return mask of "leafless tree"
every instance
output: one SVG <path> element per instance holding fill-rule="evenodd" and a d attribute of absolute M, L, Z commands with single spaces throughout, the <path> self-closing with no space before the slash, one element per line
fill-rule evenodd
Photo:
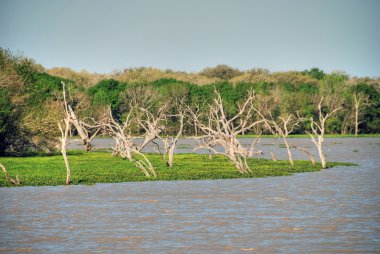
<path fill-rule="evenodd" d="M 115 145 L 113 155 L 119 155 L 123 158 L 126 158 L 130 161 L 135 163 L 136 167 L 140 168 L 147 178 L 152 176 L 157 177 L 157 175 L 152 165 L 146 156 L 140 151 L 140 147 L 134 143 L 135 138 L 131 136 L 131 132 L 130 129 L 132 121 L 132 116 L 134 109 L 130 110 L 125 119 L 123 123 L 121 124 L 113 118 L 112 112 L 110 108 L 109 108 L 106 116 L 103 118 L 102 123 L 106 132 L 115 139 Z M 137 155 L 138 158 L 133 158 L 133 155 Z"/>
<path fill-rule="evenodd" d="M 69 162 L 67 157 L 67 153 L 66 148 L 68 144 L 67 140 L 69 136 L 71 129 L 71 116 L 67 102 L 66 97 L 66 93 L 65 84 L 66 83 L 62 82 L 63 96 L 64 103 L 63 107 L 64 111 L 64 117 L 63 122 L 64 124 L 62 128 L 61 122 L 58 122 L 58 126 L 61 133 L 60 144 L 61 142 L 61 152 L 63 156 L 66 168 L 67 173 L 66 178 L 66 183 L 68 186 L 71 182 L 71 172 Z"/>
<path fill-rule="evenodd" d="M 186 113 L 186 109 L 184 101 L 184 98 L 176 98 L 171 102 L 174 104 L 176 112 L 175 114 L 167 115 L 167 117 L 173 117 L 177 118 L 179 122 L 179 126 L 178 130 L 176 134 L 172 136 L 168 135 L 165 136 L 161 134 L 159 136 L 160 140 L 163 142 L 164 146 L 164 153 L 163 158 L 166 163 L 168 167 L 172 167 L 173 165 L 174 154 L 175 148 L 179 138 L 182 134 L 184 128 L 185 122 Z"/>
<path fill-rule="evenodd" d="M 370 105 L 367 97 L 362 94 L 358 93 L 354 93 L 353 96 L 354 100 L 355 118 L 355 136 L 356 138 L 358 134 L 359 124 L 363 122 L 362 120 L 360 123 L 359 118 L 360 112 L 362 112 L 366 107 Z"/>
<path fill-rule="evenodd" d="M 276 122 L 271 113 L 269 111 L 269 117 L 264 117 L 263 113 L 258 113 L 263 117 L 265 124 L 266 127 L 275 135 L 281 137 L 286 147 L 290 164 L 294 167 L 294 164 L 291 151 L 291 145 L 288 141 L 288 135 L 293 132 L 295 127 L 299 125 L 299 120 L 298 120 L 291 114 L 285 117 L 278 117 Z"/>
<path fill-rule="evenodd" d="M 82 120 L 78 120 L 78 119 L 70 105 L 68 105 L 68 108 L 70 116 L 70 120 L 72 124 L 73 124 L 79 135 L 83 143 L 85 152 L 86 151 L 90 151 L 92 150 L 92 146 L 91 142 L 101 129 L 99 124 L 92 118 L 86 118 L 91 121 L 91 124 L 86 122 Z M 93 130 L 92 135 L 88 130 Z"/>
<path fill-rule="evenodd" d="M 17 186 L 20 185 L 20 180 L 17 174 L 15 179 L 14 179 L 11 177 L 10 176 L 7 171 L 5 167 L 5 166 L 0 163 L 0 167 L 2 170 L 4 174 L 6 179 L 12 184 Z"/>
<path fill-rule="evenodd" d="M 138 150 L 142 151 L 141 150 L 154 139 L 159 138 L 160 133 L 164 130 L 164 126 L 163 122 L 165 121 L 168 104 L 166 103 L 160 107 L 157 112 L 153 113 L 148 109 L 146 108 L 140 107 L 139 110 L 142 114 L 140 114 L 136 117 L 137 119 L 138 125 L 144 129 L 143 139 L 141 143 L 138 147 Z"/>
<path fill-rule="evenodd" d="M 326 167 L 326 158 L 323 152 L 323 147 L 325 130 L 325 126 L 326 120 L 339 110 L 342 108 L 338 107 L 337 107 L 333 109 L 328 113 L 324 113 L 322 110 L 322 105 L 324 98 L 325 97 L 322 97 L 318 104 L 318 122 L 314 121 L 314 118 L 312 117 L 309 119 L 310 123 L 310 127 L 312 132 L 306 132 L 311 138 L 311 139 L 313 143 L 316 147 L 321 161 L 322 167 L 324 170 Z"/>
<path fill-rule="evenodd" d="M 237 169 L 241 174 L 252 173 L 252 172 L 247 163 L 247 157 L 250 157 L 259 152 L 255 152 L 255 147 L 258 141 L 258 138 L 255 139 L 249 149 L 247 149 L 238 141 L 237 136 L 251 129 L 257 125 L 264 122 L 263 120 L 252 121 L 252 116 L 256 111 L 253 102 L 255 98 L 255 94 L 253 90 L 249 91 L 246 99 L 242 105 L 238 104 L 239 111 L 232 117 L 228 119 L 225 113 L 222 99 L 219 92 L 215 90 L 216 97 L 206 113 L 208 120 L 207 122 L 202 121 L 202 114 L 189 108 L 189 112 L 190 116 L 199 130 L 203 133 L 202 137 L 198 138 L 199 146 L 194 149 L 207 149 L 216 154 L 221 154 L 229 158 L 234 164 Z M 219 152 L 215 146 L 220 146 L 223 151 Z"/>

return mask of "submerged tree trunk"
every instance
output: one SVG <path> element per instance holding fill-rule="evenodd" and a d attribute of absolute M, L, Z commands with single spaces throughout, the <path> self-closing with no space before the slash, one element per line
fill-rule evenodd
<path fill-rule="evenodd" d="M 61 152 L 64 158 L 64 160 L 67 172 L 66 181 L 66 183 L 68 186 L 71 182 L 71 172 L 69 163 L 66 152 L 66 149 L 65 145 L 62 145 Z"/>
<path fill-rule="evenodd" d="M 66 178 L 66 183 L 68 186 L 71 182 L 71 172 L 69 162 L 67 156 L 66 145 L 67 147 L 67 139 L 69 132 L 70 124 L 69 119 L 65 119 L 65 130 L 63 130 L 60 124 L 60 122 L 58 125 L 62 135 L 61 138 L 61 153 L 64 159 L 66 169 L 67 173 Z"/>
<path fill-rule="evenodd" d="M 310 151 L 309 151 L 305 148 L 300 147 L 293 144 L 291 144 L 291 147 L 301 151 L 305 153 L 308 157 L 314 166 L 316 163 L 316 161 L 314 157 L 311 153 Z"/>
<path fill-rule="evenodd" d="M 317 148 L 320 159 L 322 165 L 322 169 L 326 169 L 327 165 L 326 160 L 326 158 L 323 152 L 323 148 L 325 129 L 325 124 L 327 119 L 340 109 L 340 107 L 336 108 L 325 114 L 322 111 L 322 103 L 324 99 L 323 97 L 322 97 L 318 105 L 318 111 L 319 121 L 315 122 L 313 118 L 310 118 L 310 125 L 312 132 L 312 133 L 308 132 L 307 133 L 310 137 L 312 141 Z M 317 141 L 313 135 L 313 133 L 317 138 Z"/>
<path fill-rule="evenodd" d="M 289 161 L 292 167 L 293 165 L 294 167 L 294 164 L 291 151 L 290 148 L 290 146 L 286 138 L 287 137 L 283 137 L 284 142 L 287 150 Z"/>
<path fill-rule="evenodd" d="M 322 146 L 323 142 L 324 142 L 323 137 L 318 137 L 318 142 L 317 146 L 319 155 L 321 162 L 323 170 L 324 168 L 325 170 L 327 166 L 326 162 L 326 158 L 323 152 Z"/>

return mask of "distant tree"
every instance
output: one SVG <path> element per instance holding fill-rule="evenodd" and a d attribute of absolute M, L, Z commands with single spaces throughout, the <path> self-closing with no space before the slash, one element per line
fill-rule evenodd
<path fill-rule="evenodd" d="M 208 67 L 203 70 L 198 74 L 203 75 L 209 78 L 219 78 L 222 80 L 229 80 L 233 78 L 242 74 L 242 72 L 237 69 L 231 67 L 226 65 L 218 65 L 215 67 Z"/>
<path fill-rule="evenodd" d="M 324 79 L 322 78 L 326 75 L 325 74 L 323 71 L 316 67 L 314 67 L 309 70 L 305 70 L 303 73 L 310 76 L 311 77 L 319 80 Z"/>

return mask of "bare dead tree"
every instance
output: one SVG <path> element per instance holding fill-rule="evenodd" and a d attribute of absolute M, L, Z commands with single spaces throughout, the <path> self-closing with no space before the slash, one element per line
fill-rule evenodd
<path fill-rule="evenodd" d="M 291 144 L 289 143 L 287 137 L 288 139 L 289 134 L 293 132 L 295 127 L 299 125 L 299 120 L 298 120 L 291 114 L 285 117 L 277 117 L 278 121 L 275 120 L 270 112 L 269 113 L 269 117 L 264 117 L 260 112 L 259 114 L 263 117 L 266 127 L 275 135 L 281 137 L 286 147 L 290 164 L 294 167 L 294 162 L 292 157 L 291 148 Z"/>
<path fill-rule="evenodd" d="M 164 130 L 164 126 L 163 123 L 166 117 L 166 112 L 168 105 L 166 102 L 165 104 L 161 106 L 155 114 L 151 112 L 146 108 L 144 108 L 140 107 L 139 109 L 142 114 L 137 117 L 137 121 L 139 125 L 143 128 L 145 132 L 143 135 L 143 140 L 139 146 L 138 145 L 138 150 L 141 151 L 148 144 L 153 140 L 157 138 L 159 138 L 160 133 Z"/>
<path fill-rule="evenodd" d="M 131 125 L 131 118 L 132 110 L 127 114 L 125 119 L 123 123 L 121 124 L 113 118 L 112 112 L 109 106 L 104 116 L 102 117 L 101 124 L 103 127 L 104 133 L 112 137 L 115 141 L 115 145 L 112 155 L 115 156 L 121 155 L 119 156 L 124 159 L 126 158 L 130 161 L 132 161 L 132 155 L 133 139 L 130 134 L 129 126 Z"/>
<path fill-rule="evenodd" d="M 354 112 L 355 118 L 355 137 L 357 137 L 359 128 L 359 124 L 360 124 L 365 121 L 359 121 L 359 117 L 360 113 L 361 112 L 368 106 L 370 105 L 368 101 L 368 97 L 366 97 L 363 95 L 358 93 L 354 93 L 353 95 L 354 99 L 354 104 L 355 114 Z"/>
<path fill-rule="evenodd" d="M 170 117 L 175 117 L 178 119 L 179 123 L 179 128 L 175 136 L 171 136 L 167 135 L 164 137 L 160 134 L 159 137 L 162 141 L 164 145 L 164 149 L 165 151 L 163 157 L 163 158 L 166 163 L 168 167 L 172 167 L 173 165 L 174 154 L 175 148 L 179 138 L 182 134 L 184 128 L 186 113 L 186 109 L 184 101 L 184 98 L 176 98 L 173 102 L 175 106 L 177 112 L 173 115 L 170 115 Z"/>
<path fill-rule="evenodd" d="M 253 90 L 249 91 L 246 99 L 244 103 L 238 105 L 239 110 L 236 115 L 228 119 L 225 113 L 222 99 L 219 92 L 215 90 L 216 97 L 206 114 L 208 121 L 202 121 L 202 116 L 198 111 L 194 111 L 189 108 L 189 114 L 194 123 L 203 134 L 203 137 L 197 138 L 199 145 L 194 149 L 207 149 L 215 154 L 221 154 L 230 159 L 241 174 L 252 173 L 252 172 L 247 163 L 247 157 L 250 157 L 259 152 L 255 152 L 255 147 L 259 139 L 257 138 L 254 140 L 249 150 L 242 146 L 238 140 L 237 136 L 251 129 L 264 121 L 262 120 L 252 121 L 252 115 L 256 110 L 253 104 L 255 98 L 255 94 Z M 217 151 L 216 146 L 220 146 L 223 151 Z"/>
<path fill-rule="evenodd" d="M 10 176 L 7 171 L 5 167 L 5 166 L 0 163 L 0 167 L 2 170 L 5 176 L 6 180 L 7 180 L 12 184 L 17 186 L 20 185 L 20 180 L 19 178 L 17 174 L 15 179 L 14 179 L 11 177 Z"/>
<path fill-rule="evenodd" d="M 69 105 L 68 104 L 68 108 L 70 116 L 70 120 L 71 122 L 74 126 L 78 133 L 83 143 L 85 152 L 86 151 L 90 151 L 92 150 L 92 146 L 91 142 L 96 135 L 98 134 L 101 129 L 99 124 L 92 118 L 86 118 L 90 120 L 92 124 L 86 122 L 82 120 L 78 120 L 78 119 L 71 106 Z M 93 130 L 94 130 L 92 134 L 88 131 L 92 129 Z"/>
<path fill-rule="evenodd" d="M 130 161 L 135 163 L 136 167 L 140 168 L 146 177 L 151 177 L 151 175 L 158 177 L 152 165 L 146 156 L 140 151 L 139 146 L 136 145 L 134 141 L 134 137 L 131 136 L 131 132 L 130 128 L 133 118 L 132 120 L 133 109 L 129 111 L 122 125 L 113 118 L 111 108 L 109 108 L 106 115 L 102 121 L 102 125 L 108 134 L 115 139 L 115 145 L 113 155 L 115 156 L 120 155 L 123 159 L 126 158 Z M 133 155 L 137 155 L 138 158 L 133 158 Z"/>
<path fill-rule="evenodd" d="M 314 121 L 314 119 L 312 116 L 309 120 L 310 122 L 310 126 L 312 133 L 308 132 L 306 132 L 310 137 L 313 143 L 316 147 L 321 161 L 322 167 L 324 170 L 326 167 L 326 158 L 323 152 L 323 147 L 325 130 L 325 126 L 326 120 L 339 110 L 342 108 L 338 107 L 337 107 L 333 109 L 328 113 L 326 113 L 322 112 L 322 105 L 324 98 L 325 97 L 322 97 L 318 104 L 318 122 Z"/>
<path fill-rule="evenodd" d="M 310 151 L 306 148 L 301 147 L 294 144 L 290 144 L 292 148 L 296 149 L 306 154 L 314 166 L 316 163 L 316 161 L 314 157 Z"/>
<path fill-rule="evenodd" d="M 63 95 L 64 103 L 63 107 L 65 116 L 63 120 L 64 124 L 63 128 L 60 122 L 58 122 L 58 126 L 61 133 L 61 139 L 60 137 L 61 147 L 61 153 L 63 156 L 66 168 L 67 173 L 66 178 L 66 183 L 68 186 L 71 182 L 71 172 L 69 162 L 67 157 L 67 153 L 66 148 L 68 144 L 67 140 L 69 136 L 71 127 L 71 117 L 68 106 L 66 98 L 66 93 L 65 84 L 66 83 L 62 82 Z"/>

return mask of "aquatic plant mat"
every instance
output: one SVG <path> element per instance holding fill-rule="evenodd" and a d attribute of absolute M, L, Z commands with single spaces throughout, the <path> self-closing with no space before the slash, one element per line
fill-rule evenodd
<path fill-rule="evenodd" d="M 194 180 L 217 179 L 249 178 L 290 175 L 294 173 L 320 171 L 322 166 L 318 163 L 313 166 L 310 161 L 295 161 L 295 167 L 290 166 L 289 161 L 274 161 L 263 159 L 249 159 L 248 163 L 253 173 L 241 175 L 229 160 L 221 156 L 214 156 L 210 159 L 208 155 L 198 154 L 176 154 L 174 158 L 174 164 L 172 168 L 168 168 L 157 154 L 148 154 L 147 156 L 154 166 L 158 176 L 157 178 L 146 178 L 140 169 L 136 168 L 132 162 L 117 157 L 113 157 L 109 152 L 91 152 L 87 153 L 80 151 L 71 151 L 68 154 L 72 175 L 72 184 L 84 184 L 107 183 L 147 181 L 168 180 Z M 66 171 L 62 156 L 58 155 L 46 155 L 26 157 L 2 157 L 0 160 L 7 169 L 9 174 L 12 176 L 18 175 L 21 181 L 21 186 L 44 186 L 65 185 Z M 327 167 L 342 166 L 349 166 L 355 164 L 347 163 L 330 162 Z M 5 187 L 12 186 L 2 175 L 0 178 L 0 186 Z"/>

